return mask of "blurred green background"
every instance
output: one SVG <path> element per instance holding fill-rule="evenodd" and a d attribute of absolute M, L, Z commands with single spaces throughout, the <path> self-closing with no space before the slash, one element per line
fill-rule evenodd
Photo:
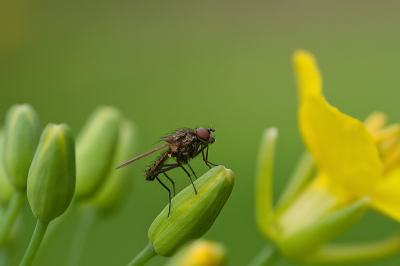
<path fill-rule="evenodd" d="M 275 175 L 274 193 L 277 198 L 304 148 L 297 128 L 296 109 L 296 92 L 290 57 L 296 48 L 306 49 L 315 54 L 323 75 L 325 96 L 330 103 L 345 113 L 362 120 L 373 110 L 382 110 L 388 114 L 391 122 L 400 120 L 400 64 L 400 3 L 396 1 L 127 1 L 52 1 L 0 0 L 0 123 L 3 124 L 6 111 L 14 103 L 31 103 L 38 112 L 44 125 L 50 122 L 69 124 L 76 135 L 92 110 L 100 105 L 110 105 L 120 108 L 128 118 L 135 122 L 138 132 L 137 155 L 155 147 L 153 143 L 162 135 L 176 128 L 209 125 L 216 128 L 217 142 L 210 147 L 210 161 L 224 165 L 235 172 L 236 184 L 230 199 L 206 237 L 226 244 L 229 252 L 229 265 L 246 265 L 267 242 L 257 231 L 254 221 L 254 177 L 255 161 L 262 130 L 275 125 L 279 130 Z M 135 167 L 134 183 L 130 194 L 116 216 L 96 222 L 84 251 L 82 265 L 126 265 L 148 242 L 147 231 L 152 221 L 167 203 L 167 194 L 161 186 L 145 180 L 143 173 L 154 157 L 139 161 L 130 167 Z M 378 239 L 400 230 L 399 224 L 371 210 L 356 226 L 337 240 L 343 242 Z M 62 265 L 76 220 L 71 219 L 56 237 L 53 244 L 37 258 L 35 265 Z M 25 223 L 20 242 L 11 254 L 13 265 L 17 265 L 27 246 L 34 227 L 34 221 L 27 204 L 24 215 Z M 188 178 L 180 171 L 170 172 L 180 189 L 190 184 Z M 200 158 L 192 164 L 199 176 L 208 169 Z M 372 263 L 367 265 L 400 265 L 400 256 L 382 262 Z M 161 265 L 167 260 L 158 256 L 147 265 Z M 278 265 L 293 265 L 284 259 Z"/>

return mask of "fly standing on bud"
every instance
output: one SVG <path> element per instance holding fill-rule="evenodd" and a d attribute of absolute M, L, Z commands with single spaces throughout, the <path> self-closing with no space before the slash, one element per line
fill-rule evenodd
<path fill-rule="evenodd" d="M 171 191 L 157 176 L 162 173 L 172 184 L 174 193 L 175 196 L 175 185 L 173 181 L 166 173 L 168 171 L 179 167 L 183 169 L 190 179 L 197 196 L 197 192 L 190 174 L 183 166 L 183 164 L 187 164 L 195 177 L 197 177 L 193 169 L 189 164 L 189 160 L 196 157 L 201 153 L 204 161 L 207 166 L 211 168 L 210 164 L 214 166 L 218 166 L 208 161 L 208 146 L 216 141 L 211 132 L 215 132 L 215 129 L 211 128 L 208 129 L 200 127 L 195 130 L 188 128 L 179 129 L 171 135 L 166 136 L 161 139 L 167 143 L 157 148 L 129 160 L 119 165 L 116 169 L 121 168 L 129 164 L 146 156 L 164 148 L 168 148 L 168 150 L 163 152 L 159 158 L 154 162 L 146 172 L 146 180 L 151 181 L 157 180 L 169 193 L 169 206 L 168 217 L 169 217 L 171 205 Z M 176 163 L 169 164 L 165 162 L 172 157 L 175 159 Z"/>

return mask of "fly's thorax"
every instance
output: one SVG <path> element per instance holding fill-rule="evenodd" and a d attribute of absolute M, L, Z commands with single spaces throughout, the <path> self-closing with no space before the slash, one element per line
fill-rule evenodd
<path fill-rule="evenodd" d="M 179 143 L 183 143 L 188 141 L 188 139 L 195 137 L 196 137 L 196 133 L 191 129 L 187 128 L 183 128 L 175 132 L 173 135 L 164 137 L 162 139 L 166 142 L 172 144 Z"/>
<path fill-rule="evenodd" d="M 172 154 L 173 153 L 177 153 L 179 150 L 179 145 L 173 145 L 169 146 L 169 148 Z"/>

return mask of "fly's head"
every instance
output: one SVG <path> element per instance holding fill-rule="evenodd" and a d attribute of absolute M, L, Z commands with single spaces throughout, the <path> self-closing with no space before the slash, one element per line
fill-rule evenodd
<path fill-rule="evenodd" d="M 198 128 L 196 128 L 196 133 L 198 138 L 202 143 L 206 145 L 211 144 L 215 142 L 215 140 L 214 136 L 212 136 L 211 132 L 215 132 L 215 129 L 211 128 L 208 129 L 200 127 Z"/>

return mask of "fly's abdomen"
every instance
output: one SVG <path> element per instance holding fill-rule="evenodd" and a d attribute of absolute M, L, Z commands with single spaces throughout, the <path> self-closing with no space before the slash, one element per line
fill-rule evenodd
<path fill-rule="evenodd" d="M 146 180 L 151 181 L 153 181 L 158 174 L 157 172 L 162 169 L 163 166 L 165 162 L 169 157 L 170 152 L 164 152 L 150 167 L 146 172 Z"/>

